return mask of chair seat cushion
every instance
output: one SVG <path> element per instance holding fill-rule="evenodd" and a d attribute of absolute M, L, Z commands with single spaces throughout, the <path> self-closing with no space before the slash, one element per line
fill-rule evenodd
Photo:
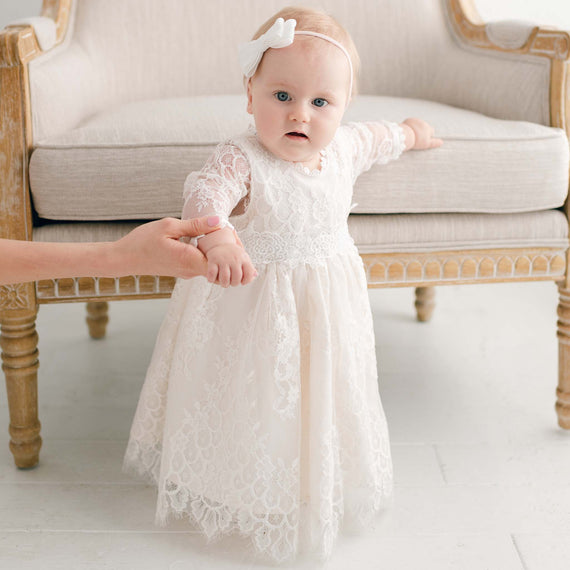
<path fill-rule="evenodd" d="M 30 164 L 30 183 L 35 210 L 41 218 L 58 220 L 113 220 L 146 219 L 181 214 L 183 183 L 189 172 L 200 169 L 217 143 L 246 129 L 252 122 L 246 111 L 245 95 L 184 98 L 134 102 L 94 116 L 76 129 L 54 138 L 37 142 Z M 562 205 L 567 195 L 569 164 L 568 142 L 564 131 L 527 122 L 497 120 L 477 113 L 423 100 L 359 95 L 347 110 L 344 121 L 385 120 L 400 122 L 406 117 L 417 116 L 430 122 L 444 142 L 444 147 L 430 151 L 410 151 L 398 160 L 383 166 L 378 165 L 360 176 L 355 186 L 355 213 L 517 213 L 551 209 Z"/>
<path fill-rule="evenodd" d="M 557 210 L 512 214 L 415 214 L 369 215 L 353 214 L 349 216 L 349 230 L 361 253 L 425 252 L 436 251 L 481 250 L 542 247 L 564 250 L 568 247 L 568 223 L 565 214 Z M 50 222 L 34 228 L 33 241 L 64 242 L 113 241 L 121 238 L 141 223 L 131 221 L 116 221 L 112 222 Z"/>

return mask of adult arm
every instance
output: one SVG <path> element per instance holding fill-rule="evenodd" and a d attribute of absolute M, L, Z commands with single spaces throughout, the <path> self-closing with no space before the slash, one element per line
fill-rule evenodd
<path fill-rule="evenodd" d="M 193 246 L 179 241 L 179 237 L 193 237 L 217 230 L 219 226 L 219 217 L 213 216 L 186 220 L 167 218 L 147 223 L 137 228 L 121 239 L 115 242 L 87 243 L 47 243 L 10 240 L 0 240 L 0 285 L 45 279 L 83 276 L 102 277 L 116 277 L 141 274 L 164 275 L 188 278 L 206 274 L 207 262 L 203 253 Z"/>

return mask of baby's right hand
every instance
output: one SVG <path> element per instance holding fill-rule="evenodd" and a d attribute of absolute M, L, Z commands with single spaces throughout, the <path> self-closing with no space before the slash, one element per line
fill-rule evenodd
<path fill-rule="evenodd" d="M 411 129 L 413 138 L 413 142 L 410 143 L 410 148 L 414 150 L 423 150 L 437 148 L 443 145 L 443 140 L 434 137 L 434 128 L 424 120 L 417 118 L 409 118 L 404 120 L 401 126 Z"/>
<path fill-rule="evenodd" d="M 258 275 L 249 256 L 242 246 L 237 244 L 223 243 L 210 248 L 206 254 L 208 265 L 206 276 L 209 282 L 215 283 L 217 280 L 222 287 L 245 285 L 251 282 Z"/>

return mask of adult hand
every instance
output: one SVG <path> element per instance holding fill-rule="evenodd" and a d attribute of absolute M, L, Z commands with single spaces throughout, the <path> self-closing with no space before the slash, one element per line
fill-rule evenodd
<path fill-rule="evenodd" d="M 205 277 L 207 269 L 207 261 L 203 253 L 192 245 L 178 241 L 182 237 L 194 237 L 212 232 L 219 228 L 219 216 L 211 216 L 186 220 L 181 220 L 174 218 L 166 218 L 145 224 L 138 227 L 126 236 L 114 243 L 115 252 L 118 260 L 123 260 L 124 266 L 131 268 L 127 273 L 140 274 L 163 275 L 179 277 L 186 279 L 201 275 Z"/>

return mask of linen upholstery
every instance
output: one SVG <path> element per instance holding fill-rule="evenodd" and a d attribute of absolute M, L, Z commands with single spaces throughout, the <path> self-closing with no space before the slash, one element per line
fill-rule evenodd
<path fill-rule="evenodd" d="M 470 250 L 521 247 L 541 247 L 566 248 L 568 244 L 568 223 L 564 214 L 556 210 L 516 214 L 398 214 L 380 216 L 374 215 L 350 215 L 349 220 L 349 229 L 361 253 L 422 252 L 456 250 Z"/>
<path fill-rule="evenodd" d="M 246 3 L 223 0 L 82 0 L 73 12 L 67 37 L 63 44 L 31 62 L 29 68 L 34 142 L 39 143 L 79 125 L 84 120 L 113 106 L 139 100 L 217 94 L 235 94 L 244 90 L 235 49 L 237 44 L 252 35 L 259 24 L 290 0 L 250 0 Z M 361 93 L 426 99 L 477 111 L 490 116 L 549 124 L 549 61 L 545 58 L 475 50 L 460 42 L 445 14 L 441 0 L 302 0 L 298 3 L 324 8 L 340 19 L 352 34 L 362 56 Z"/>
<path fill-rule="evenodd" d="M 557 210 L 517 214 L 419 214 L 378 216 L 374 215 L 349 215 L 349 230 L 361 253 L 413 251 L 422 252 L 439 250 L 487 249 L 517 247 L 541 247 L 566 248 L 568 243 L 568 223 L 563 213 Z M 128 222 L 84 222 L 52 223 L 34 228 L 34 241 L 70 242 L 113 241 L 122 237 L 141 223 L 132 221 Z"/>
<path fill-rule="evenodd" d="M 41 217 L 58 220 L 149 219 L 169 215 L 178 216 L 181 212 L 183 183 L 189 172 L 201 168 L 217 143 L 246 129 L 251 122 L 243 95 L 139 101 L 115 107 L 86 121 L 77 128 L 37 145 L 30 162 L 30 181 L 35 209 Z M 391 97 L 357 96 L 347 111 L 346 120 L 367 120 L 384 119 L 400 122 L 407 116 L 419 116 L 431 123 L 446 143 L 442 148 L 429 152 L 409 152 L 399 160 L 386 166 L 375 166 L 359 178 L 355 187 L 355 213 L 472 212 L 511 213 L 555 208 L 563 205 L 568 186 L 568 142 L 564 131 L 527 122 L 498 120 L 473 112 L 428 101 Z"/>

